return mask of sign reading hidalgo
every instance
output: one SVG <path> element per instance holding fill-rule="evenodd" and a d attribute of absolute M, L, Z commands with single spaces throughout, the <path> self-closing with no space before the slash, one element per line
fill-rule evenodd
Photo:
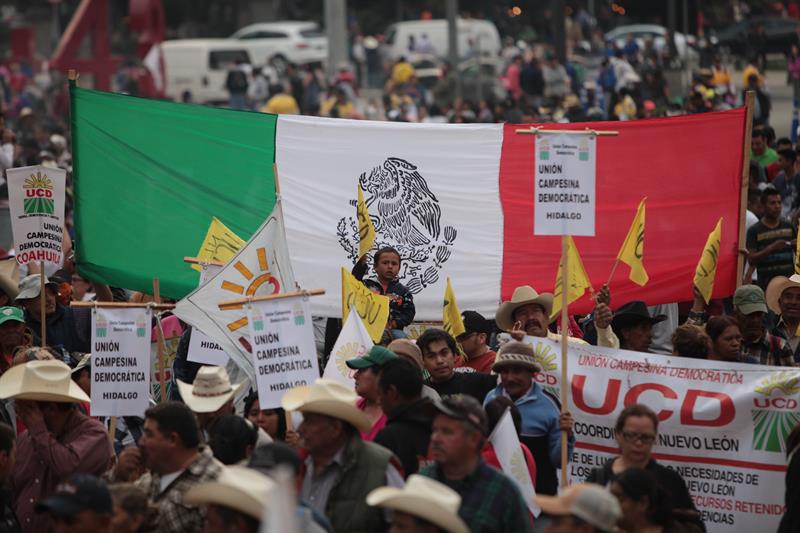
<path fill-rule="evenodd" d="M 568 468 L 572 482 L 581 482 L 594 469 L 618 453 L 614 432 L 615 419 L 623 408 L 634 403 L 642 403 L 652 408 L 659 417 L 659 434 L 653 450 L 655 459 L 681 474 L 709 532 L 761 530 L 775 531 L 784 512 L 784 479 L 786 467 L 786 440 L 790 432 L 800 421 L 800 368 L 775 367 L 682 358 L 571 344 L 569 354 L 570 409 L 576 421 L 574 428 L 577 443 Z M 536 376 L 540 385 L 558 394 L 560 387 L 560 346 L 545 339 L 527 337 L 544 371 Z"/>

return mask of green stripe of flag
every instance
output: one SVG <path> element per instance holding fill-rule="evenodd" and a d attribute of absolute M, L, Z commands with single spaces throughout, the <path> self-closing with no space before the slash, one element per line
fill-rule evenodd
<path fill-rule="evenodd" d="M 198 274 L 183 263 L 183 257 L 196 255 L 213 215 L 243 238 L 249 238 L 271 211 L 275 202 L 273 169 L 277 115 L 237 111 L 145 99 L 78 88 L 71 85 L 72 129 L 74 148 L 76 255 L 79 272 L 90 279 L 151 294 L 153 277 L 159 276 L 162 296 L 179 299 L 197 286 Z"/>

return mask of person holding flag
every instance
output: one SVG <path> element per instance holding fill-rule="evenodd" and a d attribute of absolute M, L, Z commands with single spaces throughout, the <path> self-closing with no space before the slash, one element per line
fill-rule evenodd
<path fill-rule="evenodd" d="M 390 316 L 386 328 L 392 331 L 393 338 L 401 338 L 406 336 L 402 330 L 413 321 L 416 312 L 411 291 L 399 281 L 398 276 L 401 266 L 401 259 L 400 254 L 394 247 L 384 247 L 375 252 L 373 260 L 373 265 L 377 279 L 363 278 L 367 268 L 366 254 L 354 268 L 353 273 L 356 278 L 361 280 L 366 287 L 375 292 L 390 298 Z"/>

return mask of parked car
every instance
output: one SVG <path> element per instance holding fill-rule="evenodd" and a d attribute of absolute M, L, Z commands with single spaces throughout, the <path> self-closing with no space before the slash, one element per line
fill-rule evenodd
<path fill-rule="evenodd" d="M 431 54 L 441 58 L 448 57 L 448 28 L 446 19 L 434 19 L 397 22 L 389 26 L 386 31 L 386 46 L 387 56 L 393 60 L 403 56 L 408 57 L 414 50 L 409 50 L 409 46 L 412 41 L 419 44 L 425 35 L 432 46 Z M 488 20 L 473 19 L 469 20 L 457 19 L 459 57 L 463 58 L 478 54 L 482 56 L 498 56 L 501 49 L 501 43 L 499 33 L 494 23 Z"/>
<path fill-rule="evenodd" d="M 228 70 L 238 59 L 246 63 L 251 62 L 247 49 L 237 42 L 226 39 L 187 39 L 167 41 L 162 43 L 166 80 L 166 96 L 179 101 L 187 91 L 191 101 L 198 103 L 219 104 L 229 101 L 229 94 L 225 86 Z"/>
<path fill-rule="evenodd" d="M 254 66 L 260 66 L 265 64 L 273 57 L 285 62 L 291 62 L 297 64 L 304 64 L 327 61 L 328 52 L 328 40 L 318 24 L 312 21 L 279 21 L 253 24 L 244 27 L 235 32 L 230 38 L 238 41 L 247 48 L 253 61 Z"/>
<path fill-rule="evenodd" d="M 614 42 L 619 49 L 624 47 L 629 35 L 633 36 L 641 50 L 644 46 L 645 40 L 652 39 L 654 47 L 659 52 L 663 50 L 667 45 L 666 39 L 668 31 L 664 26 L 649 24 L 635 24 L 631 25 L 618 26 L 605 34 L 605 38 L 606 42 Z M 676 49 L 680 59 L 687 58 L 690 64 L 698 61 L 699 57 L 697 50 L 693 47 L 695 44 L 695 37 L 690 35 L 688 36 L 676 31 L 674 36 Z"/>
<path fill-rule="evenodd" d="M 767 53 L 778 53 L 785 54 L 789 52 L 792 44 L 795 44 L 797 38 L 795 31 L 798 24 L 796 20 L 773 16 L 764 16 L 752 17 L 715 32 L 711 38 L 711 42 L 723 51 L 743 58 L 748 53 L 748 35 L 760 24 L 764 26 L 767 43 Z"/>

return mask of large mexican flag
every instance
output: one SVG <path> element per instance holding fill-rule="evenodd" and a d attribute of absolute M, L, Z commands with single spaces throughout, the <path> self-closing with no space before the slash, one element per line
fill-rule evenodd
<path fill-rule="evenodd" d="M 517 285 L 529 284 L 541 292 L 553 290 L 560 251 L 559 237 L 534 236 L 534 137 L 516 134 L 519 126 L 495 124 L 454 125 L 390 123 L 262 114 L 147 100 L 72 87 L 72 117 L 75 157 L 77 256 L 79 270 L 89 278 L 147 292 L 158 275 L 164 296 L 181 298 L 197 286 L 197 275 L 182 259 L 196 255 L 213 216 L 217 218 L 246 240 L 269 214 L 275 201 L 273 168 L 277 167 L 289 250 L 297 282 L 305 288 L 323 287 L 328 293 L 312 300 L 316 315 L 340 316 L 340 267 L 351 267 L 359 250 L 355 202 L 360 182 L 377 234 L 375 246 L 394 245 L 402 254 L 401 280 L 414 292 L 418 320 L 440 320 L 446 279 L 450 276 L 461 309 L 474 309 L 491 316 Z M 581 124 L 597 130 L 617 130 L 619 136 L 597 138 L 596 236 L 574 238 L 595 288 L 606 281 L 642 197 L 648 196 L 643 260 L 651 281 L 643 288 L 628 280 L 628 266 L 619 267 L 611 284 L 614 307 L 636 298 L 653 304 L 692 299 L 691 281 L 708 234 L 723 216 L 722 242 L 714 295 L 729 295 L 734 291 L 745 112 L 739 110 L 646 121 Z M 578 313 L 590 308 L 588 295 L 570 308 Z M 554 124 L 547 128 L 571 128 L 576 125 Z"/>

